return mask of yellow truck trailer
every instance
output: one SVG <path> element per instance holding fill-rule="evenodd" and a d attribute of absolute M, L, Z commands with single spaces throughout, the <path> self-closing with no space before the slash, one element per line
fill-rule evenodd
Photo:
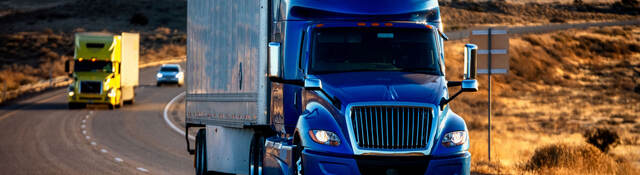
<path fill-rule="evenodd" d="M 73 80 L 68 89 L 68 105 L 70 109 L 82 108 L 87 104 L 107 104 L 110 109 L 121 107 L 125 103 L 134 103 L 135 89 L 138 85 L 139 79 L 139 72 L 138 68 L 139 56 L 139 33 L 123 33 L 120 35 L 105 33 L 88 32 L 75 34 L 75 45 L 74 58 L 65 65 Z"/>

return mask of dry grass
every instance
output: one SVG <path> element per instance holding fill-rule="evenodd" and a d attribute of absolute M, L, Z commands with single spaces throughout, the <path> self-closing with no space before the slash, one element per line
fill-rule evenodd
<path fill-rule="evenodd" d="M 481 91 L 474 93 L 465 93 L 452 103 L 452 108 L 466 120 L 470 131 L 472 159 L 472 172 L 486 174 L 575 174 L 570 167 L 533 170 L 522 168 L 535 153 L 536 148 L 559 144 L 584 145 L 586 141 L 581 134 L 587 129 L 598 126 L 616 128 L 621 138 L 621 145 L 612 149 L 606 156 L 615 162 L 616 168 L 603 170 L 603 174 L 633 174 L 638 172 L 636 167 L 640 167 L 640 103 L 640 49 L 640 26 L 632 27 L 611 27 L 574 30 L 544 34 L 535 34 L 512 37 L 510 52 L 511 66 L 508 75 L 493 75 L 492 162 L 487 160 L 487 102 L 486 75 L 481 75 L 479 79 Z M 446 42 L 445 48 L 447 55 L 447 74 L 455 81 L 461 73 L 463 41 Z M 579 149 L 570 145 L 570 149 Z"/>
<path fill-rule="evenodd" d="M 634 8 L 626 8 L 612 1 L 584 1 L 585 3 L 581 5 L 577 5 L 572 3 L 554 3 L 536 2 L 536 0 L 512 1 L 494 1 L 490 2 L 484 1 L 469 1 L 459 0 L 456 2 L 441 1 L 441 13 L 447 31 L 472 27 L 476 25 L 484 25 L 488 24 L 495 25 L 505 25 L 509 26 L 518 25 L 536 25 L 554 23 L 594 22 L 599 21 L 626 20 L 632 20 L 637 19 L 640 14 L 640 7 Z"/>

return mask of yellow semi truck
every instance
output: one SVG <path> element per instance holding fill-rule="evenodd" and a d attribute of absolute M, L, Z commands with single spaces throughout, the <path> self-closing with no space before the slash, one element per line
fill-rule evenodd
<path fill-rule="evenodd" d="M 66 69 L 73 81 L 68 88 L 68 105 L 69 109 L 83 108 L 88 104 L 107 104 L 110 109 L 121 107 L 125 103 L 133 104 L 135 95 L 135 88 L 138 86 L 139 76 L 138 64 L 139 60 L 139 33 L 124 33 L 117 35 L 108 33 L 87 32 L 75 34 L 75 48 L 73 60 L 67 60 Z"/>

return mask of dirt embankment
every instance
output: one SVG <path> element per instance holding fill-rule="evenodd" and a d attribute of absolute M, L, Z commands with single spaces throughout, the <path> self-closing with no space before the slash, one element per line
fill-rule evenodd
<path fill-rule="evenodd" d="M 608 156 L 620 163 L 620 167 L 636 166 L 640 165 L 640 50 L 640 49 L 640 26 L 616 27 L 593 28 L 586 30 L 571 30 L 546 34 L 534 34 L 512 37 L 509 48 L 511 65 L 508 75 L 493 75 L 492 110 L 493 115 L 492 126 L 492 162 L 487 162 L 487 75 L 480 75 L 480 92 L 461 95 L 452 105 L 453 110 L 465 117 L 470 131 L 473 157 L 472 166 L 475 172 L 492 173 L 517 173 L 530 172 L 522 167 L 534 153 L 535 148 L 551 144 L 567 143 L 571 145 L 584 145 L 585 141 L 581 134 L 588 129 L 600 127 L 611 128 L 620 133 L 622 144 L 611 151 Z M 455 41 L 446 44 L 447 60 L 447 72 L 450 76 L 461 75 L 462 67 L 462 47 L 465 41 Z M 534 172 L 541 172 L 567 174 L 569 166 L 561 171 L 545 169 Z M 606 173 L 617 173 L 618 169 L 602 170 Z"/>
<path fill-rule="evenodd" d="M 634 6 L 624 5 L 618 1 L 614 2 L 586 2 L 581 4 L 571 3 L 536 3 L 528 1 L 522 1 L 519 3 L 510 3 L 502 1 L 482 2 L 462 1 L 452 2 L 441 2 L 441 14 L 447 31 L 472 27 L 476 25 L 483 25 L 487 24 L 496 25 L 535 25 L 555 23 L 591 22 L 604 21 L 631 20 L 637 20 L 640 15 L 640 6 Z"/>

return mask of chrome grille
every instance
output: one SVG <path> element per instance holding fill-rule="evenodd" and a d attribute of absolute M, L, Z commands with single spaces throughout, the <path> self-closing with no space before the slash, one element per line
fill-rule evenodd
<path fill-rule="evenodd" d="M 101 93 L 102 87 L 101 88 L 102 84 L 100 81 L 81 81 L 80 84 L 80 93 L 92 93 L 97 94 Z"/>
<path fill-rule="evenodd" d="M 351 108 L 351 114 L 350 118 L 353 131 L 353 136 L 356 143 L 359 148 L 366 149 L 407 150 L 423 149 L 427 147 L 430 130 L 430 120 L 432 113 L 430 107 L 408 106 L 355 106 Z"/>

